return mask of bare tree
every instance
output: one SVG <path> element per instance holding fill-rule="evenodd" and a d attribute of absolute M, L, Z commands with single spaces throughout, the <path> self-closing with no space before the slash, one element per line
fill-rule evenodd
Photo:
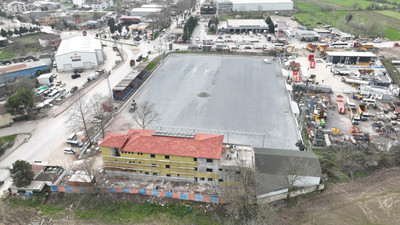
<path fill-rule="evenodd" d="M 97 181 L 98 175 L 97 171 L 95 167 L 95 161 L 93 157 L 78 161 L 79 163 L 74 166 L 74 170 L 75 169 L 77 173 L 75 174 L 82 180 L 87 182 L 91 182 L 94 178 L 95 182 L 90 184 L 93 186 L 94 186 Z"/>
<path fill-rule="evenodd" d="M 289 204 L 292 191 L 294 190 L 297 182 L 301 182 L 299 181 L 307 174 L 309 167 L 308 161 L 298 159 L 298 158 L 291 157 L 287 159 L 287 160 L 283 165 L 283 170 L 282 170 L 284 178 L 284 180 L 288 188 L 287 197 L 286 195 L 286 200 Z"/>
<path fill-rule="evenodd" d="M 99 127 L 102 133 L 102 136 L 104 139 L 105 135 L 105 127 L 107 120 L 107 119 L 105 116 L 105 111 L 103 105 L 105 103 L 109 101 L 109 99 L 107 96 L 103 95 L 100 93 L 96 93 L 91 97 L 89 105 L 90 110 L 93 112 L 93 116 L 99 119 L 99 121 L 97 121 L 96 126 Z"/>
<path fill-rule="evenodd" d="M 80 91 L 78 91 L 75 96 L 74 99 L 75 101 L 71 108 L 72 110 L 70 114 L 69 120 L 67 122 L 71 130 L 76 130 L 81 129 L 83 128 L 87 138 L 91 146 L 92 142 L 90 132 L 89 115 L 90 109 L 88 106 L 87 99 L 83 96 L 82 96 Z"/>
<path fill-rule="evenodd" d="M 157 120 L 159 116 L 159 114 L 155 111 L 154 104 L 147 101 L 141 103 L 136 106 L 136 110 L 132 114 L 133 119 L 142 129 L 146 129 L 147 126 L 151 123 Z"/>
<path fill-rule="evenodd" d="M 256 187 L 255 172 L 253 168 L 249 168 L 245 166 L 239 162 L 237 162 L 237 168 L 240 170 L 235 172 L 236 176 L 235 182 L 229 182 L 231 183 L 224 186 L 223 185 L 224 195 L 230 201 L 225 207 L 229 216 L 227 218 L 227 224 L 273 224 L 275 217 L 275 209 L 269 204 L 265 204 L 257 203 L 256 194 Z"/>

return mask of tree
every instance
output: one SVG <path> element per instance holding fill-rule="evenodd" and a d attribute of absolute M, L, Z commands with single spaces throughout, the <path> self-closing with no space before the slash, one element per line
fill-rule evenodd
<path fill-rule="evenodd" d="M 235 179 L 229 182 L 230 183 L 223 186 L 224 196 L 231 201 L 225 206 L 228 216 L 226 217 L 227 221 L 228 219 L 227 224 L 272 224 L 275 217 L 275 211 L 273 207 L 268 204 L 258 203 L 256 197 L 256 185 L 255 172 L 254 168 L 250 168 L 245 166 L 240 160 L 236 159 L 236 171 L 231 171 L 235 173 Z"/>
<path fill-rule="evenodd" d="M 133 119 L 142 129 L 146 129 L 147 126 L 158 119 L 159 115 L 155 110 L 154 104 L 147 101 L 137 105 L 136 111 L 133 113 L 132 114 Z"/>
<path fill-rule="evenodd" d="M 313 173 L 312 169 L 313 169 L 310 165 L 308 161 L 293 157 L 289 157 L 285 163 L 283 163 L 282 173 L 284 178 L 284 180 L 287 186 L 288 190 L 286 198 L 287 203 L 289 203 L 290 202 L 291 194 L 295 187 L 297 183 L 301 183 L 302 178 L 308 174 Z"/>
<path fill-rule="evenodd" d="M 19 35 L 20 34 L 17 28 L 14 28 L 14 32 L 13 33 L 17 35 Z"/>
<path fill-rule="evenodd" d="M 103 95 L 100 93 L 95 93 L 91 98 L 89 102 L 90 102 L 89 108 L 90 108 L 93 113 L 94 117 L 101 119 L 99 123 L 96 123 L 97 127 L 99 127 L 102 133 L 102 136 L 104 139 L 105 135 L 105 125 L 107 121 L 107 118 L 103 115 L 105 115 L 105 111 L 103 105 L 103 104 L 107 104 L 109 102 L 109 98 L 107 96 Z"/>
<path fill-rule="evenodd" d="M 122 24 L 118 24 L 117 29 L 120 35 L 122 32 Z"/>
<path fill-rule="evenodd" d="M 7 100 L 5 107 L 9 113 L 15 114 L 24 112 L 25 108 L 27 110 L 29 110 L 33 105 L 34 98 L 33 100 L 34 92 L 30 89 L 23 89 L 18 91 L 13 95 L 9 98 Z"/>
<path fill-rule="evenodd" d="M 67 123 L 70 129 L 74 131 L 81 129 L 84 129 L 87 138 L 90 145 L 92 144 L 90 124 L 89 122 L 90 112 L 90 108 L 88 107 L 88 103 L 86 98 L 85 97 L 81 95 L 80 91 L 78 91 L 75 95 L 74 99 L 75 101 L 71 108 L 72 109 L 68 120 Z"/>
<path fill-rule="evenodd" d="M 270 24 L 269 24 L 268 28 L 269 26 L 269 33 L 274 33 L 275 27 L 276 26 L 272 23 Z"/>
<path fill-rule="evenodd" d="M 2 37 L 6 37 L 8 35 L 7 31 L 6 31 L 3 29 L 1 29 L 0 33 Z"/>
<path fill-rule="evenodd" d="M 32 165 L 29 163 L 23 160 L 16 160 L 12 165 L 12 169 L 10 169 L 10 175 L 13 180 L 13 183 L 18 187 L 24 187 L 28 185 L 33 181 L 34 173 L 32 169 Z"/>
<path fill-rule="evenodd" d="M 269 25 L 274 23 L 272 21 L 269 15 L 266 19 L 266 23 Z"/>
<path fill-rule="evenodd" d="M 30 33 L 34 32 L 36 30 L 32 27 L 30 27 L 29 30 Z"/>
<path fill-rule="evenodd" d="M 15 33 L 11 30 L 8 30 L 8 35 L 11 36 Z"/>

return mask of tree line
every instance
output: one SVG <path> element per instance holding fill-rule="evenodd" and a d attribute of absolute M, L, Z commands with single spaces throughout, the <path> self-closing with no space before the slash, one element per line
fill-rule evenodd
<path fill-rule="evenodd" d="M 186 23 L 184 27 L 184 32 L 182 36 L 182 39 L 185 41 L 189 40 L 190 37 L 192 33 L 198 22 L 198 19 L 193 17 L 190 17 Z"/>
<path fill-rule="evenodd" d="M 21 35 L 25 33 L 32 33 L 37 31 L 40 32 L 40 28 L 38 27 L 30 27 L 29 29 L 25 27 L 19 27 L 19 29 L 15 28 L 13 29 L 15 30 L 10 30 L 10 29 L 7 31 L 2 28 L 0 32 L 0 35 L 3 37 L 11 36 L 15 34 L 16 35 Z"/>

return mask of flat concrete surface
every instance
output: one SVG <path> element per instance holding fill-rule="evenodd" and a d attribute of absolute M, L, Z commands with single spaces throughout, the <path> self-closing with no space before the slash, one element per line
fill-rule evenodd
<path fill-rule="evenodd" d="M 156 109 L 160 116 L 159 120 L 148 129 L 167 130 L 178 132 L 219 133 L 225 135 L 225 142 L 241 144 L 249 144 L 260 147 L 298 149 L 294 146 L 298 138 L 295 121 L 290 106 L 288 95 L 286 91 L 279 61 L 274 61 L 270 64 L 264 63 L 264 57 L 171 54 L 161 67 L 156 71 L 135 97 L 137 102 L 148 101 L 155 104 Z"/>

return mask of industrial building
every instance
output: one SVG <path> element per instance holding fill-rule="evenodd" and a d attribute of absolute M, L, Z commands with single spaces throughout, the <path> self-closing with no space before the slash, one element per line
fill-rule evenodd
<path fill-rule="evenodd" d="M 107 172 L 114 175 L 129 176 L 146 179 L 162 179 L 191 182 L 216 184 L 228 181 L 236 181 L 241 169 L 239 165 L 250 169 L 254 169 L 254 151 L 251 146 L 223 144 L 224 135 L 193 133 L 175 133 L 150 130 L 132 129 L 126 134 L 122 134 L 108 133 L 100 144 L 104 165 Z"/>
<path fill-rule="evenodd" d="M 217 9 L 218 13 L 227 13 L 232 12 L 233 7 L 233 3 L 229 0 L 218 0 L 217 5 Z"/>
<path fill-rule="evenodd" d="M 83 68 L 88 69 L 97 68 L 99 65 L 104 63 L 104 55 L 102 47 L 100 40 L 94 38 L 89 36 L 77 36 L 62 40 L 57 52 L 55 56 L 55 59 L 58 71 L 70 71 L 77 68 Z"/>
<path fill-rule="evenodd" d="M 230 19 L 225 21 L 221 21 L 218 26 L 218 32 L 227 33 L 241 33 L 246 32 L 246 33 L 250 31 L 255 32 L 263 33 L 264 31 L 268 31 L 268 26 L 264 20 L 262 19 Z"/>
<path fill-rule="evenodd" d="M 314 31 L 304 30 L 297 30 L 295 36 L 297 40 L 302 41 L 311 42 L 315 41 L 319 41 L 320 36 L 321 35 Z"/>
<path fill-rule="evenodd" d="M 217 5 L 215 4 L 208 3 L 206 4 L 202 4 L 200 8 L 200 14 L 204 15 L 215 14 L 216 14 L 217 10 Z"/>
<path fill-rule="evenodd" d="M 290 0 L 230 0 L 232 3 L 232 10 L 237 12 L 244 11 L 273 11 L 271 12 L 280 11 L 292 11 L 293 9 L 293 2 Z"/>
<path fill-rule="evenodd" d="M 43 71 L 47 69 L 48 68 L 46 64 L 41 61 L 36 61 L 38 62 L 30 62 L 18 63 L 5 66 L 0 66 L 0 82 L 1 84 L 13 82 L 19 77 L 32 77 L 36 75 L 38 71 Z"/>
<path fill-rule="evenodd" d="M 162 8 L 135 8 L 130 11 L 130 16 L 139 17 L 145 17 L 151 15 L 149 14 L 153 14 L 160 13 L 162 10 Z"/>
<path fill-rule="evenodd" d="M 348 52 L 326 52 L 326 57 L 327 55 L 326 61 L 329 63 L 335 64 L 339 64 L 360 65 L 369 65 L 374 62 L 378 60 L 378 56 L 373 53 L 369 52 L 350 52 L 346 51 Z"/>

